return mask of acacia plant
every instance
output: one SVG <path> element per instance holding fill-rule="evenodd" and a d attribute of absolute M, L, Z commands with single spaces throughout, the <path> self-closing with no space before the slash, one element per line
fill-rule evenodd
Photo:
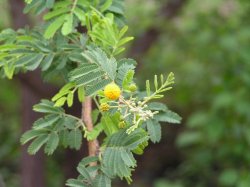
<path fill-rule="evenodd" d="M 128 184 L 132 182 L 131 173 L 137 165 L 133 154 L 142 154 L 149 141 L 155 143 L 161 140 L 161 127 L 160 122 L 179 123 L 181 119 L 177 114 L 169 110 L 165 104 L 156 101 L 164 96 L 164 92 L 170 90 L 174 80 L 174 74 L 155 76 L 152 84 L 148 79 L 146 83 L 146 91 L 140 92 L 137 88 L 134 78 L 136 63 L 133 59 L 123 58 L 119 59 L 120 54 L 125 50 L 124 45 L 134 38 L 125 36 L 129 27 L 125 25 L 123 0 L 26 0 L 25 13 L 32 12 L 36 15 L 43 13 L 44 25 L 32 29 L 26 28 L 15 31 L 11 29 L 3 30 L 0 35 L 0 73 L 2 77 L 12 78 L 14 74 L 21 72 L 32 71 L 39 68 L 42 72 L 43 80 L 59 80 L 65 84 L 51 100 L 43 100 L 32 109 L 37 112 L 43 113 L 44 117 L 37 120 L 33 125 L 32 129 L 24 133 L 21 139 L 22 145 L 31 142 L 28 148 L 29 154 L 34 154 L 43 147 L 45 152 L 50 156 L 58 146 L 68 147 L 74 149 L 80 149 L 83 137 L 87 139 L 89 153 L 88 157 L 82 159 L 77 168 L 79 174 L 78 178 L 67 180 L 66 185 L 73 187 L 111 187 L 111 181 L 116 177 L 127 180 Z M 64 106 L 72 107 L 75 102 L 82 102 L 82 117 L 78 117 L 65 113 Z"/>

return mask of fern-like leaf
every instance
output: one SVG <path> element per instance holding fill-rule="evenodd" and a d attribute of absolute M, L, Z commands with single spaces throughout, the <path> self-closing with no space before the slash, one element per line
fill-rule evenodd
<path fill-rule="evenodd" d="M 112 176 L 116 176 L 116 175 L 122 178 L 125 177 L 130 177 L 132 169 L 136 166 L 136 162 L 131 151 L 137 147 L 140 144 L 148 140 L 148 137 L 146 133 L 142 129 L 138 129 L 134 131 L 129 135 L 126 132 L 126 130 L 122 130 L 110 136 L 107 141 L 105 150 L 103 154 L 103 160 L 102 162 L 106 171 L 108 175 Z"/>
<path fill-rule="evenodd" d="M 116 62 L 114 58 L 108 58 L 106 54 L 99 48 L 91 48 L 84 53 L 81 55 L 84 57 L 88 63 L 83 63 L 77 68 L 71 72 L 70 71 L 69 77 L 70 81 L 75 82 L 78 87 L 83 86 L 86 90 L 86 95 L 91 95 L 101 89 L 109 83 L 115 78 L 116 74 L 116 70 L 117 66 Z"/>

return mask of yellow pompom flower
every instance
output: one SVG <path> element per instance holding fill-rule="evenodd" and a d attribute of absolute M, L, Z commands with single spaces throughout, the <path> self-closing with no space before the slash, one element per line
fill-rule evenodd
<path fill-rule="evenodd" d="M 121 90 L 120 90 L 119 86 L 114 83 L 111 83 L 107 85 L 106 86 L 104 89 L 104 93 L 105 97 L 109 98 L 107 99 L 115 100 L 119 98 L 121 94 Z"/>
<path fill-rule="evenodd" d="M 126 127 L 126 125 L 125 121 L 120 121 L 122 122 L 119 122 L 118 126 L 121 130 L 122 129 Z"/>
<path fill-rule="evenodd" d="M 110 106 L 106 103 L 102 103 L 100 106 L 100 110 L 103 112 L 105 112 L 109 110 L 110 108 Z"/>

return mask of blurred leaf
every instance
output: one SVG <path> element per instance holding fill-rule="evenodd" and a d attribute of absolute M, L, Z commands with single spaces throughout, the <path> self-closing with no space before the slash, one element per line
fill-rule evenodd
<path fill-rule="evenodd" d="M 178 137 L 177 142 L 177 144 L 179 147 L 183 147 L 193 145 L 199 143 L 202 139 L 203 138 L 201 133 L 199 132 L 184 132 Z"/>
<path fill-rule="evenodd" d="M 224 186 L 234 186 L 236 184 L 238 177 L 238 172 L 236 170 L 232 169 L 226 169 L 228 170 L 224 170 L 219 177 L 220 184 Z"/>

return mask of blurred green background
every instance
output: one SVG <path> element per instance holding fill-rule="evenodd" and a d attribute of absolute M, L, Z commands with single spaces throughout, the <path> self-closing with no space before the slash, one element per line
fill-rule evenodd
<path fill-rule="evenodd" d="M 165 102 L 183 117 L 182 124 L 178 126 L 165 124 L 162 143 L 150 146 L 143 156 L 138 157 L 138 169 L 135 173 L 133 187 L 250 187 L 250 181 L 250 49 L 250 2 L 246 0 L 152 0 L 126 0 L 126 13 L 131 34 L 137 38 L 128 46 L 127 55 L 136 58 L 139 63 L 137 71 L 137 82 L 143 89 L 146 79 L 152 78 L 154 74 L 174 72 L 176 76 L 176 83 L 173 90 L 169 92 Z M 18 81 L 0 80 L 0 187 L 2 177 L 7 187 L 20 187 L 20 151 L 19 138 L 21 133 L 20 116 L 21 109 L 19 87 Z M 59 153 L 51 157 L 46 157 L 46 186 L 51 187 L 63 186 L 64 174 L 61 169 L 60 156 L 61 149 Z M 0 0 L 0 29 L 10 27 L 12 22 L 9 10 L 9 0 Z M 129 186 L 125 183 L 118 182 L 112 186 Z"/>

